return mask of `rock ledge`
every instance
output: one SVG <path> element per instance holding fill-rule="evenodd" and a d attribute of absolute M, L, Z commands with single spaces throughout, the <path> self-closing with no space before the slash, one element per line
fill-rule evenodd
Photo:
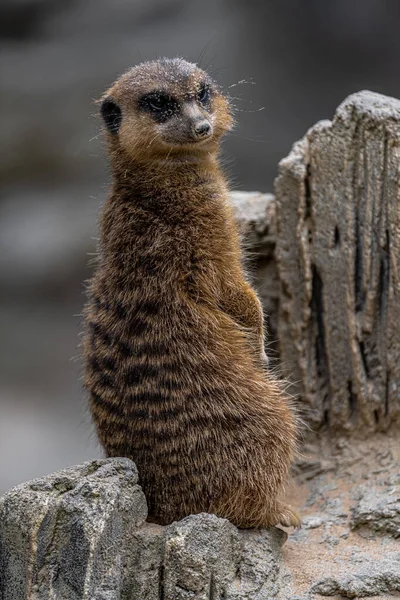
<path fill-rule="evenodd" d="M 138 473 L 135 464 L 128 459 L 117 458 L 92 461 L 12 488 L 0 501 L 0 560 L 1 572 L 0 595 L 2 600 L 59 598 L 65 600 L 207 600 L 221 598 L 228 600 L 266 600 L 277 597 L 280 547 L 287 537 L 283 530 L 240 531 L 226 520 L 206 513 L 190 516 L 167 527 L 146 523 L 147 511 L 146 499 L 138 483 Z"/>

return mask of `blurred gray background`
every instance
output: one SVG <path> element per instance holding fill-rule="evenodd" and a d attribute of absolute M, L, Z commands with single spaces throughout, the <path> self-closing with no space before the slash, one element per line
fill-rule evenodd
<path fill-rule="evenodd" d="M 78 341 L 85 280 L 90 275 L 89 258 L 95 247 L 97 212 L 107 192 L 109 179 L 94 102 L 117 76 L 133 64 L 157 56 L 182 56 L 193 61 L 199 60 L 236 99 L 238 126 L 225 142 L 225 159 L 235 189 L 271 191 L 278 161 L 287 154 L 291 146 L 317 119 L 331 118 L 337 105 L 349 94 L 364 88 L 400 97 L 400 3 L 396 0 L 245 0 L 2 0 L 0 7 L 1 156 L 0 239 L 0 314 L 1 336 L 0 382 L 0 493 L 22 481 L 101 454 L 93 436 L 81 386 Z"/>

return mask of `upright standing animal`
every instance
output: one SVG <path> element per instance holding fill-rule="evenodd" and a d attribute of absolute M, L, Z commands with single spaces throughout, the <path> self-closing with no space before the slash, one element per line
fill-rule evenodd
<path fill-rule="evenodd" d="M 203 510 L 226 518 L 239 527 L 263 527 L 278 524 L 298 526 L 299 518 L 280 498 L 295 447 L 295 419 L 280 385 L 265 366 L 263 320 L 261 304 L 244 273 L 237 228 L 230 208 L 227 186 L 217 161 L 220 137 L 232 127 L 230 104 L 212 79 L 200 68 L 181 59 L 163 59 L 138 65 L 122 76 L 105 94 L 100 105 L 105 126 L 113 179 L 112 191 L 102 212 L 98 267 L 90 285 L 84 341 L 86 368 L 85 384 L 90 394 L 90 405 L 98 436 L 108 456 L 128 456 L 138 465 L 140 482 L 148 500 L 150 520 L 164 525 Z"/>

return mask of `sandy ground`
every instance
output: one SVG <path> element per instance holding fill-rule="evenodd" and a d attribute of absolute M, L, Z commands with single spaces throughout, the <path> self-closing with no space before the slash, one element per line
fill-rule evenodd
<path fill-rule="evenodd" d="M 289 538 L 283 548 L 282 585 L 282 599 L 307 598 L 317 599 L 325 596 L 309 592 L 314 583 L 323 579 L 357 573 L 363 566 L 400 552 L 400 541 L 389 535 L 379 535 L 366 528 L 351 530 L 352 510 L 366 492 L 376 491 L 377 498 L 400 497 L 400 435 L 395 433 L 374 436 L 367 440 L 357 441 L 349 439 L 326 440 L 306 447 L 303 458 L 298 461 L 295 479 L 289 491 L 289 500 L 302 516 L 303 522 L 302 528 L 289 534 Z M 374 598 L 387 598 L 400 597 L 400 592 L 392 592 L 388 595 L 368 596 Z M 355 598 L 366 596 L 337 595 L 332 597 L 336 598 L 351 597 Z"/>

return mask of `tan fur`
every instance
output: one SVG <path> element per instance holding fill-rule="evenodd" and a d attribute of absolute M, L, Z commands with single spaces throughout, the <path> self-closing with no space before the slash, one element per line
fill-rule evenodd
<path fill-rule="evenodd" d="M 137 464 L 142 486 L 148 501 L 150 519 L 163 525 L 204 510 L 226 518 L 239 527 L 264 527 L 279 523 L 298 526 L 299 517 L 279 500 L 295 448 L 295 419 L 278 382 L 266 368 L 261 304 L 243 272 L 238 233 L 229 203 L 228 190 L 216 157 L 220 138 L 232 125 L 228 101 L 204 72 L 181 59 L 147 62 L 130 70 L 113 85 L 104 96 L 121 106 L 122 120 L 118 133 L 107 133 L 114 184 L 102 214 L 99 262 L 90 286 L 84 341 L 86 368 L 86 386 L 90 393 L 90 406 L 100 441 L 109 456 L 128 456 Z M 172 122 L 160 124 L 138 108 L 138 97 L 160 87 L 179 100 L 180 110 Z M 182 132 L 192 117 L 208 119 L 213 129 L 210 139 L 191 143 Z M 212 88 L 211 103 L 207 110 L 195 100 L 199 83 L 206 80 Z"/>

